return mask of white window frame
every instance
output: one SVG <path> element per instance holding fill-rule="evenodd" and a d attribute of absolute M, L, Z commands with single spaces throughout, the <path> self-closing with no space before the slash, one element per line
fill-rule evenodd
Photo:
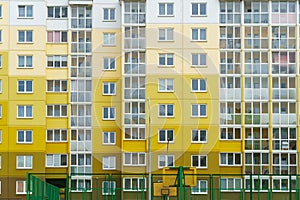
<path fill-rule="evenodd" d="M 46 105 L 46 117 L 61 118 L 68 117 L 68 105 L 61 104 L 57 104 L 53 105 L 53 104 L 51 105 Z M 48 112 L 50 108 L 51 112 L 52 110 L 52 114 Z M 65 109 L 65 114 L 64 112 Z"/>
<path fill-rule="evenodd" d="M 113 57 L 104 57 L 103 60 L 103 70 L 108 70 L 106 71 L 112 70 L 116 70 L 116 59 Z"/>
<path fill-rule="evenodd" d="M 192 92 L 207 92 L 207 80 L 205 79 L 192 79 L 191 82 L 191 88 Z M 193 87 L 195 83 L 196 88 L 194 89 Z M 205 87 L 203 90 L 202 87 Z"/>
<path fill-rule="evenodd" d="M 174 143 L 174 130 L 172 129 L 162 129 L 158 131 L 158 143 Z M 161 133 L 162 135 L 163 133 L 165 140 L 160 140 L 161 136 L 160 138 Z M 168 141 L 169 137 L 170 133 L 171 135 L 171 140 Z"/>
<path fill-rule="evenodd" d="M 124 158 L 123 165 L 126 166 L 146 166 L 146 153 L 144 152 L 126 152 L 123 154 Z M 137 163 L 133 163 L 133 155 L 136 155 L 137 159 Z M 126 163 L 126 156 L 129 156 L 129 161 L 130 159 L 129 163 Z M 141 161 L 140 156 L 142 157 L 143 155 L 144 159 L 144 163 L 142 163 L 142 159 Z"/>
<path fill-rule="evenodd" d="M 31 55 L 18 55 L 18 68 L 33 68 L 33 56 Z M 24 62 L 23 65 L 19 65 L 21 64 L 20 61 L 20 59 L 23 57 Z M 26 62 L 31 59 L 31 64 Z"/>
<path fill-rule="evenodd" d="M 0 93 L 2 93 L 2 79 L 0 79 Z"/>
<path fill-rule="evenodd" d="M 68 130 L 66 129 L 47 129 L 46 132 L 46 142 L 67 142 L 68 140 Z M 51 141 L 50 139 L 49 137 L 48 139 L 48 134 L 51 134 L 53 139 Z M 56 140 L 56 139 L 55 135 L 58 134 L 59 136 L 59 140 Z M 66 138 L 64 141 L 63 138 Z M 65 134 L 65 136 L 62 135 Z"/>
<path fill-rule="evenodd" d="M 116 9 L 114 8 L 103 8 L 103 21 L 107 22 L 112 21 L 116 21 Z M 107 12 L 107 18 L 106 20 L 105 12 Z M 114 14 L 111 13 L 114 12 Z"/>
<path fill-rule="evenodd" d="M 68 32 L 66 31 L 47 31 L 47 43 L 68 43 Z M 57 37 L 56 39 L 56 33 L 59 32 L 59 36 L 58 40 L 60 41 L 56 41 Z M 49 37 L 49 33 L 52 33 L 52 38 Z"/>
<path fill-rule="evenodd" d="M 33 118 L 33 106 L 31 105 L 17 105 L 17 118 Z M 22 116 L 19 115 L 19 109 L 22 108 L 24 109 L 24 115 Z M 30 116 L 28 112 L 29 108 L 31 110 L 31 114 Z"/>
<path fill-rule="evenodd" d="M 116 83 L 114 82 L 103 82 L 103 90 L 102 94 L 105 95 L 116 95 Z M 107 87 L 107 92 L 105 92 L 105 87 Z M 113 86 L 113 90 L 111 90 L 112 88 Z"/>
<path fill-rule="evenodd" d="M 159 3 L 158 6 L 158 16 L 168 16 L 166 17 L 174 16 L 174 3 Z M 161 6 L 164 7 L 164 11 L 162 13 L 160 10 Z M 168 7 L 171 5 L 173 7 Z M 172 8 L 170 11 L 169 8 Z"/>
<path fill-rule="evenodd" d="M 102 169 L 105 170 L 115 170 L 116 168 L 116 156 L 103 156 L 102 159 Z"/>
<path fill-rule="evenodd" d="M 33 18 L 33 5 L 18 5 L 18 18 Z M 21 16 L 20 9 L 22 7 L 24 7 L 24 16 Z M 29 10 L 31 7 L 31 16 Z"/>
<path fill-rule="evenodd" d="M 64 55 L 48 55 L 47 58 L 47 68 L 67 68 L 68 66 L 68 57 Z M 52 66 L 49 65 L 50 62 L 52 62 Z M 56 66 L 56 64 L 59 64 L 59 66 Z"/>
<path fill-rule="evenodd" d="M 195 117 L 199 118 L 200 116 L 200 118 L 207 117 L 207 104 L 192 104 L 191 107 L 191 117 Z M 202 112 L 201 114 L 201 107 L 204 106 L 205 106 L 205 116 Z M 193 114 L 195 108 L 197 112 L 196 114 Z"/>
<path fill-rule="evenodd" d="M 193 41 L 198 41 L 202 42 L 207 41 L 207 28 L 192 28 L 192 38 L 191 36 L 192 40 Z M 203 31 L 205 32 L 205 36 L 206 37 L 202 38 L 204 36 L 200 33 L 203 33 Z M 198 32 L 197 33 L 196 37 L 193 37 L 194 36 L 194 32 Z"/>
<path fill-rule="evenodd" d="M 116 181 L 102 181 L 102 194 L 103 196 L 110 195 L 115 195 L 116 187 Z M 110 187 L 105 187 L 107 185 Z"/>
<path fill-rule="evenodd" d="M 2 43 L 2 30 L 0 30 L 0 43 Z M 0 16 L 0 18 L 1 18 L 1 17 Z"/>
<path fill-rule="evenodd" d="M 33 143 L 33 131 L 31 130 L 17 130 L 17 143 L 20 144 L 29 144 Z M 30 134 L 31 136 L 31 141 L 27 141 L 27 134 Z M 20 141 L 19 134 L 22 134 L 23 136 L 23 141 Z"/>
<path fill-rule="evenodd" d="M 242 179 L 240 178 L 221 178 L 220 181 L 220 191 L 225 192 L 241 192 L 242 186 Z M 225 187 L 222 187 L 222 181 L 224 181 L 225 185 Z M 237 182 L 240 182 L 240 187 L 238 187 Z M 229 186 L 232 185 L 232 187 Z"/>
<path fill-rule="evenodd" d="M 33 93 L 33 80 L 18 80 L 18 91 L 16 92 L 21 93 Z M 20 91 L 20 82 L 24 82 L 24 88 L 23 92 L 21 89 Z M 28 89 L 27 86 L 31 81 L 31 91 L 29 87 Z"/>
<path fill-rule="evenodd" d="M 208 194 L 208 181 L 206 180 L 197 180 L 197 185 L 195 187 L 191 187 L 191 194 L 196 195 Z M 202 188 L 202 183 L 206 184 L 205 185 L 205 188 Z M 204 189 L 205 191 L 202 190 Z"/>
<path fill-rule="evenodd" d="M 48 6 L 47 9 L 47 18 L 50 19 L 67 19 L 68 17 L 68 7 L 66 6 Z M 53 11 L 52 16 L 49 16 L 49 9 L 52 9 Z M 59 12 L 57 16 L 57 10 L 58 12 L 57 8 L 59 8 Z M 66 17 L 65 15 L 63 16 L 64 10 L 66 13 Z"/>
<path fill-rule="evenodd" d="M 68 155 L 66 154 L 46 154 L 45 157 L 45 167 L 48 168 L 63 168 L 68 167 Z M 64 166 L 62 163 L 62 159 L 64 156 L 66 160 L 66 164 Z M 53 157 L 50 159 L 52 159 L 51 163 L 49 163 L 48 158 L 49 157 Z M 54 160 L 57 159 L 56 161 Z M 54 164 L 59 164 L 57 165 Z"/>
<path fill-rule="evenodd" d="M 103 107 L 102 111 L 103 115 L 102 113 L 102 119 L 105 120 L 115 120 L 116 118 L 116 108 L 114 107 Z M 105 117 L 105 110 L 107 110 L 107 117 Z"/>
<path fill-rule="evenodd" d="M 158 107 L 158 117 L 174 117 L 174 104 L 159 104 Z M 168 112 L 169 106 L 172 110 L 172 114 L 169 114 Z"/>
<path fill-rule="evenodd" d="M 0 155 L 0 169 L 2 169 L 2 155 Z M 1 180 L 0 182 L 0 195 L 1 193 Z"/>
<path fill-rule="evenodd" d="M 3 108 L 2 110 L 2 104 L 0 104 L 0 118 L 2 118 L 2 112 Z"/>
<path fill-rule="evenodd" d="M 220 127 L 220 140 L 225 140 L 223 141 L 230 140 L 228 141 L 235 140 L 241 140 L 242 136 L 242 132 L 241 127 Z M 240 136 L 238 139 L 237 135 L 238 136 L 236 133 L 236 130 L 239 130 L 239 136 Z M 222 139 L 222 132 L 223 130 L 226 137 L 225 138 L 223 137 Z M 230 131 L 232 130 L 232 132 L 228 132 Z"/>
<path fill-rule="evenodd" d="M 68 81 L 66 80 L 47 80 L 46 83 L 47 84 L 46 87 L 46 91 L 48 92 L 55 93 L 59 92 L 64 93 L 68 92 Z M 52 89 L 51 91 L 51 88 L 48 87 L 51 85 Z"/>
<path fill-rule="evenodd" d="M 174 41 L 174 28 L 159 28 L 158 31 L 158 41 Z"/>
<path fill-rule="evenodd" d="M 242 155 L 241 153 L 229 153 L 225 152 L 227 153 L 220 153 L 219 156 L 219 165 L 222 166 L 231 166 L 229 167 L 236 166 L 241 166 L 242 164 Z M 232 164 L 229 163 L 229 155 L 230 155 L 232 154 Z M 236 158 L 236 156 L 240 156 L 240 163 L 237 163 Z M 222 158 L 223 154 L 225 157 L 225 163 L 224 163 Z"/>
<path fill-rule="evenodd" d="M 191 130 L 191 143 L 207 143 L 207 130 L 203 129 L 195 129 Z M 205 136 L 205 140 L 201 140 L 202 137 L 200 136 L 204 134 Z M 198 140 L 194 140 L 194 137 L 192 136 L 197 135 Z"/>
<path fill-rule="evenodd" d="M 166 78 L 161 78 L 163 79 L 158 79 L 158 91 L 161 92 L 174 92 L 174 79 L 170 78 L 164 79 Z"/>
<path fill-rule="evenodd" d="M 18 30 L 18 43 L 33 43 L 33 30 Z M 21 41 L 20 35 L 23 31 L 24 33 L 24 41 Z M 31 34 L 31 39 L 27 38 L 28 33 L 29 34 Z"/>
<path fill-rule="evenodd" d="M 132 192 L 145 191 L 147 190 L 146 185 L 146 178 L 142 178 L 138 177 L 140 178 L 136 177 L 137 178 L 132 177 L 132 178 L 123 178 L 123 191 L 128 192 L 126 191 Z M 137 188 L 132 188 L 132 185 L 133 179 L 136 179 L 137 184 Z M 126 179 L 129 179 L 130 181 L 130 187 L 128 188 L 125 187 L 125 185 Z M 145 184 L 143 188 L 139 188 L 141 187 L 141 183 L 140 180 L 143 180 L 144 184 Z"/>
<path fill-rule="evenodd" d="M 16 194 L 26 194 L 26 180 L 17 180 L 16 183 Z M 19 183 L 18 185 L 19 182 L 22 183 L 22 189 L 21 187 L 22 191 L 20 193 L 19 191 Z"/>
<path fill-rule="evenodd" d="M 174 160 L 175 156 L 173 155 L 158 155 L 158 168 L 170 167 L 174 167 L 175 165 L 175 158 Z M 162 164 L 161 166 L 161 162 L 164 162 L 163 166 Z"/>
<path fill-rule="evenodd" d="M 1 56 L 0 54 L 0 68 L 4 67 L 3 66 L 2 64 L 3 64 L 2 54 Z"/>
<path fill-rule="evenodd" d="M 0 145 L 2 142 L 2 130 L 0 130 Z"/>
<path fill-rule="evenodd" d="M 107 131 L 103 132 L 102 133 L 102 144 L 105 145 L 115 145 L 116 143 L 116 132 L 112 132 Z M 105 142 L 105 138 L 106 136 L 104 135 L 107 135 L 107 142 Z M 114 142 L 110 142 L 112 141 L 112 137 Z"/>
<path fill-rule="evenodd" d="M 290 176 L 292 177 L 286 176 L 272 176 L 272 192 L 288 192 L 290 191 L 295 192 L 297 191 L 293 188 L 290 189 L 291 185 L 290 179 L 291 181 L 296 181 L 296 176 Z M 275 188 L 274 180 L 275 181 L 279 181 L 280 187 L 279 189 Z M 286 184 L 287 188 L 283 188 L 283 181 L 286 181 L 287 185 Z"/>
<path fill-rule="evenodd" d="M 115 46 L 116 44 L 116 33 L 103 33 L 103 46 Z"/>
<path fill-rule="evenodd" d="M 2 18 L 2 5 L 0 5 L 0 18 Z"/>
<path fill-rule="evenodd" d="M 191 155 L 191 167 L 196 167 L 198 169 L 204 169 L 208 168 L 208 156 L 206 155 Z M 198 157 L 198 162 L 197 166 L 193 166 L 193 157 Z M 201 158 L 205 158 L 205 166 L 201 166 Z"/>
<path fill-rule="evenodd" d="M 206 67 L 207 65 L 207 54 L 205 53 L 193 53 L 192 56 L 191 61 L 192 59 L 192 67 Z"/>
<path fill-rule="evenodd" d="M 196 3 L 192 2 L 191 5 L 191 16 L 195 17 L 196 15 L 196 17 L 201 16 L 207 16 L 207 4 L 206 2 Z M 197 6 L 197 13 L 195 14 L 193 14 L 193 6 Z M 202 9 L 201 11 L 201 6 L 205 6 L 205 13 L 201 13 Z"/>
<path fill-rule="evenodd" d="M 159 53 L 158 58 L 158 66 L 163 67 L 170 67 L 174 66 L 174 54 L 172 53 Z"/>
<path fill-rule="evenodd" d="M 32 169 L 33 167 L 33 156 L 29 155 L 17 155 L 16 158 L 16 169 Z M 19 158 L 20 160 L 22 157 L 24 161 L 24 165 L 22 166 L 18 166 L 19 162 Z M 31 165 L 27 166 L 27 160 L 30 159 L 30 164 Z"/>

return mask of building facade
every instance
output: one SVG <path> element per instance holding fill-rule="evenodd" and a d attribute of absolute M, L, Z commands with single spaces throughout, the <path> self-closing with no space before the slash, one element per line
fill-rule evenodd
<path fill-rule="evenodd" d="M 271 188 L 278 191 L 297 186 L 295 178 L 290 181 L 288 174 L 298 174 L 299 147 L 298 143 L 299 117 L 299 40 L 300 8 L 299 1 L 236 0 L 153 0 L 149 1 L 123 0 L 0 0 L 0 7 L 0 182 L 0 198 L 26 198 L 26 173 L 46 174 L 46 181 L 59 187 L 66 187 L 66 178 L 58 174 L 72 174 L 70 185 L 74 192 L 95 187 L 119 187 L 131 192 L 140 187 L 148 187 L 148 179 L 129 175 L 118 182 L 94 181 L 92 174 L 149 173 L 149 160 L 151 173 L 162 173 L 162 168 L 170 166 L 194 166 L 199 174 L 258 174 L 254 177 L 242 179 L 232 177 L 222 178 L 221 183 L 223 188 L 259 187 L 262 191 Z M 209 181 L 198 180 L 197 188 L 202 192 L 193 191 L 195 195 L 207 194 L 204 189 Z M 277 174 L 271 178 L 263 174 Z M 149 135 L 152 143 L 149 147 Z M 102 192 L 103 197 L 109 193 Z"/>

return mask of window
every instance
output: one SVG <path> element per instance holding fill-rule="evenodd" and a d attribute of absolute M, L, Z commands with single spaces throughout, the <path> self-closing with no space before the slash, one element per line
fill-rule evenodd
<path fill-rule="evenodd" d="M 18 180 L 17 182 L 16 180 L 16 194 L 26 194 L 26 181 L 22 181 Z"/>
<path fill-rule="evenodd" d="M 116 169 L 116 157 L 114 156 L 106 156 L 102 158 L 102 166 L 103 170 L 112 170 Z"/>
<path fill-rule="evenodd" d="M 33 141 L 33 135 L 31 130 L 18 130 L 17 133 L 17 143 L 32 143 Z"/>
<path fill-rule="evenodd" d="M 172 28 L 160 28 L 159 31 L 159 41 L 173 41 L 174 39 L 174 29 Z"/>
<path fill-rule="evenodd" d="M 19 30 L 18 33 L 18 42 L 21 43 L 32 43 L 33 41 L 33 31 L 31 30 Z"/>
<path fill-rule="evenodd" d="M 195 67 L 202 67 L 207 66 L 207 54 L 203 53 L 195 53 L 197 54 L 192 54 L 192 66 Z"/>
<path fill-rule="evenodd" d="M 207 168 L 207 155 L 192 155 L 191 158 L 191 165 L 192 167 L 201 168 Z"/>
<path fill-rule="evenodd" d="M 67 109 L 67 105 L 47 105 L 47 117 L 67 117 L 68 113 Z"/>
<path fill-rule="evenodd" d="M 193 28 L 192 31 L 192 41 L 205 41 L 207 40 L 206 29 L 207 28 Z"/>
<path fill-rule="evenodd" d="M 174 130 L 159 130 L 158 142 L 174 142 Z"/>
<path fill-rule="evenodd" d="M 31 80 L 19 80 L 18 83 L 18 93 L 32 93 L 33 91 L 33 81 Z"/>
<path fill-rule="evenodd" d="M 241 164 L 241 153 L 220 153 L 220 166 L 240 166 Z"/>
<path fill-rule="evenodd" d="M 68 133 L 67 129 L 49 129 L 46 131 L 47 137 L 47 142 L 67 142 L 68 138 Z"/>
<path fill-rule="evenodd" d="M 0 155 L 0 170 L 2 167 L 2 155 Z M 1 193 L 1 180 L 0 182 L 0 195 Z"/>
<path fill-rule="evenodd" d="M 18 112 L 18 118 L 32 118 L 33 116 L 32 110 L 32 106 L 30 105 L 19 105 L 17 106 Z"/>
<path fill-rule="evenodd" d="M 161 92 L 173 92 L 174 90 L 174 79 L 159 79 L 158 82 L 158 91 Z"/>
<path fill-rule="evenodd" d="M 139 153 L 124 153 L 124 166 L 145 166 L 146 164 L 146 154 L 142 152 L 137 152 Z"/>
<path fill-rule="evenodd" d="M 116 83 L 112 82 L 104 82 L 103 85 L 103 95 L 115 95 L 116 93 Z"/>
<path fill-rule="evenodd" d="M 21 55 L 23 56 L 18 56 L 18 67 L 21 68 L 32 68 L 33 65 L 32 61 L 33 63 L 33 57 L 28 55 L 29 56 L 27 56 Z"/>
<path fill-rule="evenodd" d="M 103 132 L 102 134 L 102 138 L 103 144 L 109 145 L 113 145 L 116 144 L 116 132 Z"/>
<path fill-rule="evenodd" d="M 207 141 L 207 130 L 192 130 L 191 135 L 191 142 L 194 143 L 206 143 Z"/>
<path fill-rule="evenodd" d="M 207 15 L 207 4 L 205 3 L 192 3 L 192 16 L 203 16 Z"/>
<path fill-rule="evenodd" d="M 124 140 L 145 140 L 146 136 L 146 131 L 144 127 L 138 127 L 132 126 L 134 127 L 126 127 L 125 130 L 124 135 L 125 133 Z M 134 104 L 134 102 L 130 102 L 132 103 L 127 103 L 130 104 Z"/>
<path fill-rule="evenodd" d="M 33 16 L 33 6 L 31 5 L 19 5 L 18 8 L 18 17 L 21 18 L 32 18 Z"/>
<path fill-rule="evenodd" d="M 65 43 L 69 40 L 68 39 L 67 31 L 47 31 L 47 42 L 52 43 Z"/>
<path fill-rule="evenodd" d="M 273 176 L 272 179 L 273 177 L 272 183 L 273 181 L 272 188 L 274 192 L 288 192 L 290 191 L 295 192 L 296 192 L 298 183 L 297 184 L 296 176 Z"/>
<path fill-rule="evenodd" d="M 2 41 L 2 30 L 0 30 L 0 44 Z"/>
<path fill-rule="evenodd" d="M 159 3 L 159 16 L 173 16 L 174 14 L 174 4 L 172 3 Z"/>
<path fill-rule="evenodd" d="M 115 19 L 115 9 L 113 8 L 104 8 L 103 11 L 103 17 L 104 21 L 114 21 Z"/>
<path fill-rule="evenodd" d="M 82 178 L 78 178 L 76 177 L 75 179 L 71 179 L 71 184 L 72 192 L 82 192 L 82 190 L 83 188 L 87 190 L 88 192 L 92 192 L 91 186 L 92 187 L 91 179 L 90 177 Z"/>
<path fill-rule="evenodd" d="M 208 193 L 207 180 L 197 180 L 197 184 L 196 187 L 192 187 L 191 189 L 191 193 L 194 194 L 206 194 Z"/>
<path fill-rule="evenodd" d="M 2 5 L 0 5 L 0 18 L 2 18 Z"/>
<path fill-rule="evenodd" d="M 2 93 L 2 80 L 0 80 L 0 93 Z"/>
<path fill-rule="evenodd" d="M 159 66 L 174 66 L 174 54 L 170 53 L 172 54 L 163 53 L 165 54 L 159 54 Z"/>
<path fill-rule="evenodd" d="M 220 183 L 221 181 L 221 191 L 236 192 L 240 192 L 242 188 L 242 179 L 240 178 L 221 178 Z"/>
<path fill-rule="evenodd" d="M 0 55 L 0 68 L 2 68 L 2 55 Z"/>
<path fill-rule="evenodd" d="M 159 117 L 174 117 L 174 105 L 172 104 L 159 104 Z"/>
<path fill-rule="evenodd" d="M 232 128 L 222 127 L 220 130 L 220 140 L 241 140 L 241 128 Z"/>
<path fill-rule="evenodd" d="M 0 118 L 2 118 L 2 105 L 0 105 Z"/>
<path fill-rule="evenodd" d="M 115 58 L 103 58 L 103 69 L 106 70 L 114 70 L 116 69 L 115 62 Z"/>
<path fill-rule="evenodd" d="M 103 181 L 102 184 L 102 195 L 115 195 L 116 187 L 116 181 Z"/>
<path fill-rule="evenodd" d="M 68 159 L 66 154 L 47 154 L 46 157 L 46 167 L 67 167 L 68 165 L 67 166 L 67 161 Z"/>
<path fill-rule="evenodd" d="M 124 178 L 123 181 L 123 185 L 124 191 L 129 191 L 133 192 L 142 191 L 146 191 L 146 179 L 144 178 Z"/>
<path fill-rule="evenodd" d="M 32 156 L 18 156 L 16 157 L 17 161 L 17 169 L 32 169 Z"/>
<path fill-rule="evenodd" d="M 68 7 L 54 6 L 56 7 L 50 6 L 52 7 L 47 7 L 48 13 L 48 18 L 54 19 L 67 18 L 68 16 Z"/>
<path fill-rule="evenodd" d="M 0 145 L 2 142 L 2 130 L 0 130 Z"/>
<path fill-rule="evenodd" d="M 206 79 L 192 79 L 192 92 L 205 92 L 207 91 L 206 84 Z"/>
<path fill-rule="evenodd" d="M 116 45 L 116 42 L 115 33 L 104 33 L 103 38 L 104 36 L 103 41 L 103 45 L 109 46 L 110 45 Z"/>
<path fill-rule="evenodd" d="M 67 84 L 67 80 L 47 80 L 47 92 L 67 92 L 67 88 L 68 88 Z"/>
<path fill-rule="evenodd" d="M 55 55 L 53 56 L 47 56 L 47 67 L 52 68 L 64 68 L 68 66 L 68 57 L 66 56 Z"/>
<path fill-rule="evenodd" d="M 192 117 L 207 117 L 207 105 L 205 104 L 192 104 L 192 113 L 191 111 Z"/>
<path fill-rule="evenodd" d="M 104 107 L 103 110 L 103 115 L 102 119 L 105 120 L 115 120 L 116 114 L 116 108 L 114 107 Z"/>
<path fill-rule="evenodd" d="M 174 165 L 174 155 L 158 155 L 158 168 L 169 167 L 173 167 Z"/>

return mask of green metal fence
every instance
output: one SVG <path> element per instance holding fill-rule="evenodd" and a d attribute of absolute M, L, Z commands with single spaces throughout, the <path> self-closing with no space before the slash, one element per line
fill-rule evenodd
<path fill-rule="evenodd" d="M 296 200 L 300 199 L 299 192 L 299 175 L 267 175 L 263 174 L 259 175 L 245 174 L 216 174 L 206 175 L 208 174 L 183 175 L 181 187 L 178 184 L 178 180 L 168 187 L 163 186 L 162 182 L 166 176 L 175 176 L 179 174 L 152 174 L 151 179 L 151 187 L 152 189 L 151 200 L 230 200 L 234 199 L 245 200 Z M 92 177 L 92 183 L 90 188 L 82 188 L 72 187 L 72 180 L 79 176 L 64 174 L 28 174 L 27 179 L 27 200 L 42 200 L 46 199 L 53 200 L 128 200 L 147 200 L 149 188 L 147 184 L 147 174 L 89 174 L 88 176 Z M 185 180 L 192 177 L 196 180 L 196 187 L 191 187 L 185 184 Z M 49 183 L 57 178 L 66 184 L 60 186 Z"/>

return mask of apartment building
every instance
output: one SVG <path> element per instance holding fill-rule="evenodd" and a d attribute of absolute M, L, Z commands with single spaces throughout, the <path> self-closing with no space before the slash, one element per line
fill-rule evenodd
<path fill-rule="evenodd" d="M 135 193 L 140 188 L 149 188 L 147 177 L 141 178 L 130 175 L 115 181 L 94 181 L 93 174 L 120 174 L 149 173 L 162 173 L 162 168 L 170 166 L 188 166 L 197 168 L 197 174 L 257 174 L 251 178 L 224 177 L 220 183 L 224 189 L 258 188 L 262 191 L 271 188 L 279 193 L 287 188 L 296 188 L 296 177 L 288 175 L 299 173 L 298 163 L 299 95 L 299 29 L 300 7 L 298 1 L 198 0 L 46 0 L 0 0 L 0 182 L 0 198 L 26 198 L 26 173 L 44 174 L 48 183 L 64 188 L 68 183 L 75 193 L 95 187 L 125 188 L 123 192 Z M 209 180 L 200 180 L 192 191 L 192 195 L 208 195 Z M 60 174 L 72 175 L 69 183 Z M 147 166 L 149 162 L 148 152 L 151 152 L 151 166 Z M 112 195 L 103 190 L 101 196 Z M 265 174 L 281 175 L 270 177 Z M 149 135 L 152 141 L 148 147 Z"/>

